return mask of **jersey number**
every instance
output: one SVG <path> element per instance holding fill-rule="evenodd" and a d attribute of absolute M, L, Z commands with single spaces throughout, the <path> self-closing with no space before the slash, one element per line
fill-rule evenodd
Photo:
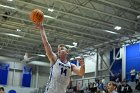
<path fill-rule="evenodd" d="M 64 72 L 65 77 L 67 73 L 67 69 L 61 68 L 61 76 Z"/>

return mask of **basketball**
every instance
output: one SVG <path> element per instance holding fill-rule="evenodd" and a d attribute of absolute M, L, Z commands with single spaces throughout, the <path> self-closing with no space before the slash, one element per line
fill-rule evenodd
<path fill-rule="evenodd" d="M 30 15 L 30 19 L 36 24 L 39 24 L 43 22 L 44 18 L 44 13 L 42 11 L 38 9 L 34 9 L 31 13 Z"/>

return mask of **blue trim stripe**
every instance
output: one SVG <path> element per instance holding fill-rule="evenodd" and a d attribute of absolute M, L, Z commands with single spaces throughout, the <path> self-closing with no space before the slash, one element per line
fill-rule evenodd
<path fill-rule="evenodd" d="M 53 66 L 55 65 L 52 65 L 50 75 L 50 82 L 52 78 Z"/>

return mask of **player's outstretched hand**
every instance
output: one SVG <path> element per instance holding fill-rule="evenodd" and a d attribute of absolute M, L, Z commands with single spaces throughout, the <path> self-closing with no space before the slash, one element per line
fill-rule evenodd
<path fill-rule="evenodd" d="M 84 62 L 84 58 L 80 57 L 76 57 L 75 59 L 79 61 L 80 65 L 80 66 L 84 66 L 85 65 Z"/>

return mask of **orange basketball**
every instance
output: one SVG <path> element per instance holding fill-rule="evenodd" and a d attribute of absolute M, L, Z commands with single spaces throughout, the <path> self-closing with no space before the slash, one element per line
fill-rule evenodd
<path fill-rule="evenodd" d="M 44 19 L 44 14 L 41 10 L 37 9 L 35 9 L 31 12 L 30 17 L 30 19 L 36 24 L 42 23 Z"/>

